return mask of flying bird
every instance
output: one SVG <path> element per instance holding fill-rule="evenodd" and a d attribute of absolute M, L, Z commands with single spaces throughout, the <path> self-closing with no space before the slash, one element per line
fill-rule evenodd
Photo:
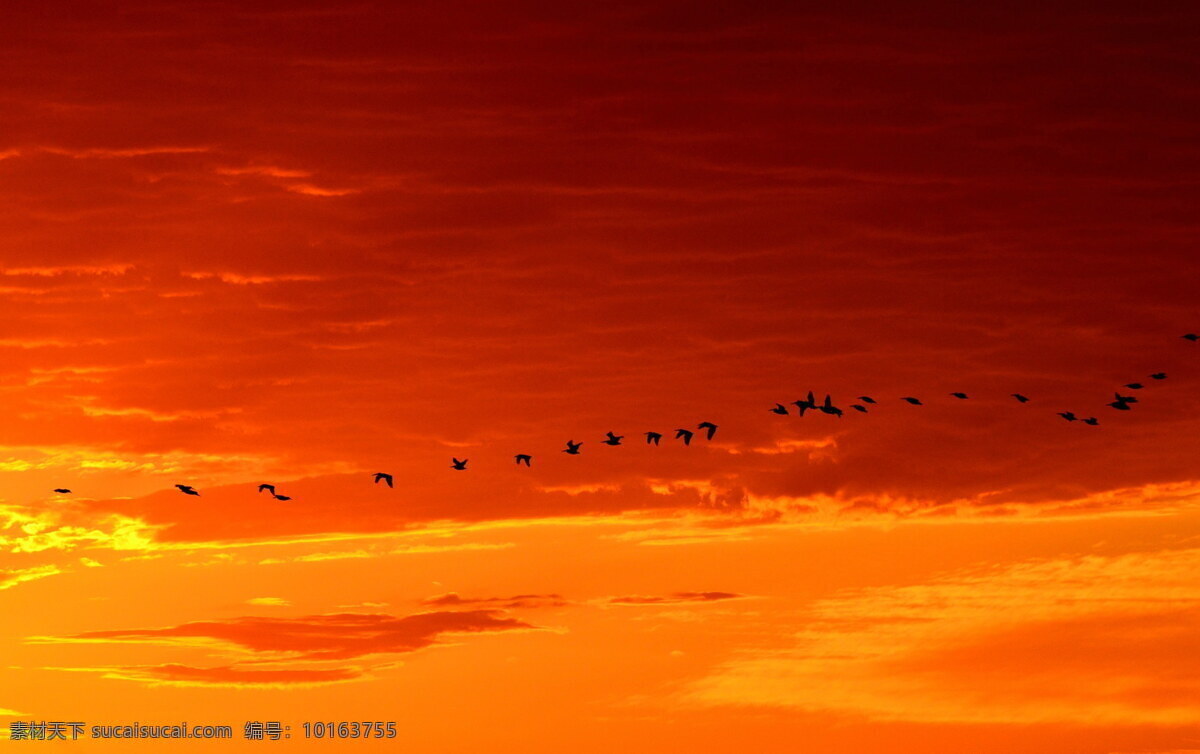
<path fill-rule="evenodd" d="M 273 492 L 273 497 L 278 500 L 283 501 L 288 501 L 292 499 L 291 497 L 285 495 L 275 494 Z"/>
<path fill-rule="evenodd" d="M 809 391 L 806 399 L 794 401 L 794 403 L 799 409 L 799 415 L 802 417 L 807 409 L 813 409 L 817 408 L 815 397 L 812 391 Z"/>
<path fill-rule="evenodd" d="M 1189 333 L 1182 336 L 1181 337 L 1189 340 L 1193 342 L 1200 341 L 1200 335 L 1193 333 Z"/>
<path fill-rule="evenodd" d="M 863 406 L 859 404 L 850 404 L 850 408 L 854 409 L 860 412 L 866 413 L 867 409 Z"/>
<path fill-rule="evenodd" d="M 618 436 L 609 430 L 606 434 L 608 438 L 602 442 L 607 445 L 614 446 L 620 445 L 622 440 L 624 436 Z"/>
<path fill-rule="evenodd" d="M 703 429 L 707 430 L 706 436 L 706 440 L 711 440 L 718 428 L 718 426 L 711 422 L 706 421 L 698 424 L 698 429 Z"/>
<path fill-rule="evenodd" d="M 1141 389 L 1145 386 L 1141 383 L 1133 382 L 1135 383 L 1128 383 L 1123 386 L 1130 389 L 1138 390 L 1136 389 Z"/>
<path fill-rule="evenodd" d="M 662 438 L 662 434 L 657 432 L 644 432 L 647 439 L 647 444 L 653 444 L 657 446 Z"/>
<path fill-rule="evenodd" d="M 831 396 L 827 394 L 823 405 L 819 407 L 819 410 L 826 414 L 835 415 L 841 418 L 844 412 L 839 408 L 832 405 Z"/>
<path fill-rule="evenodd" d="M 1086 424 L 1090 425 L 1095 426 L 1099 424 L 1098 419 L 1094 417 L 1090 417 L 1081 421 Z"/>
<path fill-rule="evenodd" d="M 452 457 L 452 466 L 454 470 L 466 470 L 466 465 L 469 459 L 465 459 L 461 460 Z"/>
<path fill-rule="evenodd" d="M 788 413 L 787 408 L 783 404 L 777 403 L 774 408 L 768 410 L 778 415 L 787 415 Z"/>
<path fill-rule="evenodd" d="M 868 396 L 859 396 L 859 400 L 869 404 L 876 404 L 876 400 Z"/>
<path fill-rule="evenodd" d="M 64 488 L 57 488 L 52 491 L 61 494 L 70 494 L 72 490 Z"/>
<path fill-rule="evenodd" d="M 276 492 L 275 485 L 263 483 L 258 486 L 258 492 L 260 493 L 264 491 L 264 490 L 269 491 L 273 496 Z"/>
<path fill-rule="evenodd" d="M 1010 395 L 1012 395 L 1018 402 L 1022 403 L 1026 403 L 1031 400 L 1027 397 L 1018 393 L 1014 393 Z"/>
<path fill-rule="evenodd" d="M 1069 411 L 1067 412 L 1058 412 L 1059 416 L 1068 421 L 1076 421 L 1077 419 L 1076 415 Z"/>
<path fill-rule="evenodd" d="M 683 439 L 685 446 L 689 445 L 694 434 L 691 430 L 683 429 L 676 429 L 675 439 Z"/>
<path fill-rule="evenodd" d="M 519 454 L 515 456 L 515 461 L 518 466 L 523 463 L 529 468 L 531 464 L 531 455 L 525 454 Z"/>
<path fill-rule="evenodd" d="M 566 449 L 562 451 L 566 453 L 575 455 L 580 454 L 580 448 L 583 443 L 581 441 L 577 443 L 570 440 L 568 440 Z"/>
<path fill-rule="evenodd" d="M 917 398 L 913 397 L 905 397 L 901 399 L 913 405 L 923 405 L 921 401 Z"/>
<path fill-rule="evenodd" d="M 1108 404 L 1111 407 L 1118 410 L 1123 410 L 1127 411 L 1130 410 L 1129 403 L 1136 402 L 1137 398 L 1122 396 L 1118 393 L 1115 393 L 1116 400 Z"/>
<path fill-rule="evenodd" d="M 173 486 L 178 488 L 183 493 L 188 495 L 199 496 L 200 493 L 192 487 L 188 485 L 177 484 Z"/>
<path fill-rule="evenodd" d="M 968 399 L 968 395 L 962 392 L 953 392 L 949 394 L 959 399 Z"/>
<path fill-rule="evenodd" d="M 379 472 L 374 474 L 374 483 L 378 484 L 381 480 L 385 482 L 389 488 L 393 488 L 393 475 L 386 473 Z"/>
<path fill-rule="evenodd" d="M 1166 379 L 1167 375 L 1163 372 L 1160 372 L 1149 375 L 1152 379 L 1159 380 Z"/>

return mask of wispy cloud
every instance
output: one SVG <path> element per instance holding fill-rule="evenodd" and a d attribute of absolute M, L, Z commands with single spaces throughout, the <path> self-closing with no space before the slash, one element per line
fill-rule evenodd
<path fill-rule="evenodd" d="M 1200 687 L 1192 658 L 1198 655 L 1193 626 L 1200 612 L 1200 592 L 1191 576 L 1200 564 L 1200 550 L 1186 549 L 1105 557 L 1095 556 L 1027 562 L 1007 567 L 949 574 L 927 583 L 864 589 L 816 602 L 794 626 L 796 645 L 787 649 L 745 651 L 690 687 L 686 699 L 705 704 L 764 705 L 855 714 L 875 720 L 951 723 L 1119 725 L 1138 724 L 1182 725 L 1197 716 Z"/>
<path fill-rule="evenodd" d="M 728 592 L 708 591 L 706 592 L 678 592 L 667 595 L 634 595 L 613 597 L 608 600 L 609 604 L 620 605 L 652 605 L 712 602 L 743 598 L 747 595 Z"/>
<path fill-rule="evenodd" d="M 36 642 L 60 643 L 83 642 L 155 643 L 163 640 L 185 645 L 191 640 L 201 645 L 225 644 L 252 652 L 277 654 L 297 660 L 343 660 L 374 655 L 411 652 L 434 645 L 444 636 L 521 629 L 532 630 L 534 626 L 518 619 L 506 617 L 499 609 L 422 613 L 400 617 L 384 614 L 345 613 L 286 618 L 246 617 L 223 621 L 193 622 L 165 628 L 94 631 L 66 637 L 33 637 Z"/>

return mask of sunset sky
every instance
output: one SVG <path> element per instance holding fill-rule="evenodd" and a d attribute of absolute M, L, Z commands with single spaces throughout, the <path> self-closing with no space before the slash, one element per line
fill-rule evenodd
<path fill-rule="evenodd" d="M 423 752 L 869 752 L 873 754 L 1177 754 L 1200 751 L 1200 347 L 1180 335 L 1200 331 L 1200 8 L 1188 3 L 1032 3 L 314 2 L 132 2 L 9 3 L 0 15 L 0 739 L 13 721 L 230 724 L 237 740 L 171 744 L 189 752 L 285 747 Z M 396 721 L 393 741 L 303 741 L 304 721 Z M 248 720 L 291 724 L 288 744 L 241 741 Z M 807 391 L 830 395 L 846 416 L 795 412 Z M 673 434 L 707 420 L 720 429 L 685 446 Z M 117 753 L 138 744 L 91 740 L 77 745 Z M 1116 390 L 1140 399 L 1128 412 L 1109 407 Z"/>

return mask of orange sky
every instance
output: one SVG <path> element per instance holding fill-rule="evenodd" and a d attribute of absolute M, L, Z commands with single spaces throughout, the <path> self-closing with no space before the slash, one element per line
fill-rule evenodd
<path fill-rule="evenodd" d="M 1079 752 L 1100 754 L 1200 752 L 1200 480 L 1200 346 L 1179 336 L 1200 329 L 1195 258 L 1200 177 L 1200 12 L 1186 4 L 863 5 L 624 3 L 253 3 L 231 2 L 25 4 L 0 18 L 0 707 L 0 734 L 15 720 L 229 724 L 275 719 L 294 726 L 290 747 L 400 747 L 413 752 Z M 300 725 L 321 720 L 396 720 L 397 741 L 302 741 Z M 811 391 L 832 394 L 847 416 L 770 414 Z M 1129 381 L 1147 383 L 1128 413 L 1105 405 Z M 684 447 L 672 432 L 705 421 L 721 429 Z M 195 752 L 267 745 L 239 741 L 176 744 Z M 1059 419 L 1059 410 L 1100 419 L 1095 428 Z M 848 408 L 862 394 L 879 401 L 864 415 Z M 394 490 L 370 482 L 376 470 L 395 474 Z M 90 748 L 125 751 L 131 743 L 88 741 Z M 660 448 L 643 444 L 648 429 L 667 433 Z M 602 445 L 606 430 L 627 436 L 621 448 Z M 568 438 L 585 442 L 578 457 L 560 453 Z M 255 492 L 272 481 L 288 502 Z"/>

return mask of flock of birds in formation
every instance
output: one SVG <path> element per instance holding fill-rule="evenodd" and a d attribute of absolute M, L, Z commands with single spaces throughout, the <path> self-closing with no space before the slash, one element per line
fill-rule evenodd
<path fill-rule="evenodd" d="M 813 392 L 809 391 L 805 399 L 794 401 L 797 414 L 802 418 L 807 410 L 814 410 L 841 418 L 844 413 L 841 408 L 833 405 L 831 396 L 827 394 L 821 404 L 817 403 Z M 1117 391 L 1114 400 L 1106 405 L 1116 410 L 1129 411 L 1131 405 L 1139 402 L 1136 397 L 1122 394 Z M 1084 424 L 1096 426 L 1100 423 L 1095 416 L 1083 418 L 1070 411 L 1056 412 L 1059 417 L 1069 422 L 1080 421 Z M 293 498 L 277 492 L 275 485 L 264 483 L 258 485 L 258 493 L 267 492 L 276 500 L 287 501 Z M 874 405 L 878 402 L 868 395 L 858 396 L 859 403 L 850 404 L 849 408 L 862 413 L 870 412 L 865 404 Z M 696 431 L 684 428 L 675 429 L 675 439 L 681 440 L 685 446 L 690 446 Z M 705 440 L 712 440 L 719 426 L 706 420 L 697 426 L 697 430 L 705 430 Z M 390 488 L 395 487 L 392 473 L 376 472 L 373 476 L 375 484 L 384 483 Z M 562 452 L 572 455 L 580 455 L 583 442 L 568 440 Z M 621 445 L 624 436 L 608 431 L 602 444 L 613 446 Z M 644 432 L 647 444 L 659 445 L 664 434 L 654 431 Z M 516 464 L 531 467 L 533 456 L 529 454 L 517 454 L 514 458 Z M 452 458 L 451 469 L 465 472 L 469 459 Z M 788 405 L 777 403 L 768 411 L 777 415 L 790 415 Z M 190 485 L 176 484 L 176 488 L 186 495 L 199 496 L 200 492 Z M 912 405 L 920 406 L 925 404 L 916 397 L 907 396 L 900 399 Z M 1023 404 L 1030 402 L 1030 398 L 1020 393 L 1012 393 L 1011 397 Z M 1139 390 L 1145 387 L 1144 383 L 1132 382 L 1122 386 L 1130 390 Z M 1166 372 L 1157 372 L 1149 375 L 1150 379 L 1158 381 L 1168 378 Z M 1193 342 L 1200 341 L 1200 334 L 1189 333 L 1180 337 Z M 948 394 L 959 400 L 967 400 L 970 396 L 963 392 L 953 392 Z M 71 489 L 58 488 L 53 491 L 60 494 L 71 494 Z"/>

